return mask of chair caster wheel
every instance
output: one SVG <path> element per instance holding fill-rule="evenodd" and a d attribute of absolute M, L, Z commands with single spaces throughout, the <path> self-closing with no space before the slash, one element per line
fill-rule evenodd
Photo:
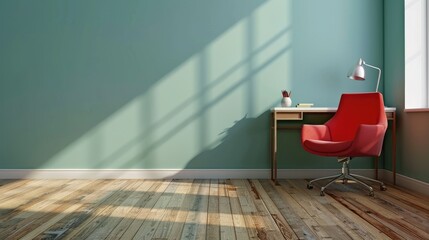
<path fill-rule="evenodd" d="M 381 185 L 380 188 L 381 191 L 386 191 L 387 189 L 388 188 L 384 185 Z"/>
<path fill-rule="evenodd" d="M 374 197 L 374 192 L 372 191 L 370 191 L 368 195 L 372 197 Z"/>
<path fill-rule="evenodd" d="M 325 195 L 324 191 L 321 191 L 320 194 L 320 196 L 325 196 Z"/>
<path fill-rule="evenodd" d="M 313 186 L 309 184 L 307 184 L 307 189 L 313 189 Z"/>

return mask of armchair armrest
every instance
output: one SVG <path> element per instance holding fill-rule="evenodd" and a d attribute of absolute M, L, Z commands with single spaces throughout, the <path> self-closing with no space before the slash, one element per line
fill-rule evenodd
<path fill-rule="evenodd" d="M 381 152 L 385 133 L 387 129 L 385 125 L 380 124 L 374 125 L 361 124 L 358 129 L 355 138 L 353 142 L 352 148 L 358 150 L 360 154 L 363 154 L 371 156 L 379 156 Z"/>
<path fill-rule="evenodd" d="M 329 140 L 331 139 L 329 127 L 325 125 L 312 125 L 304 124 L 302 128 L 301 141 L 302 142 L 309 139 L 318 140 Z"/>

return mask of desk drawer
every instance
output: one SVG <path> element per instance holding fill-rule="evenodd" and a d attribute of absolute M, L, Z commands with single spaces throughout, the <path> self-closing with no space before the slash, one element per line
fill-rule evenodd
<path fill-rule="evenodd" d="M 303 120 L 303 113 L 301 112 L 277 112 L 276 115 L 276 119 L 279 120 Z"/>
<path fill-rule="evenodd" d="M 386 116 L 388 120 L 393 120 L 394 116 L 394 113 L 392 112 L 386 112 Z"/>

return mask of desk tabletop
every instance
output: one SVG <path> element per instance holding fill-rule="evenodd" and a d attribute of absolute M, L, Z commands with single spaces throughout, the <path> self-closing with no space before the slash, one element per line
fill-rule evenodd
<path fill-rule="evenodd" d="M 275 107 L 270 110 L 273 112 L 321 112 L 321 113 L 325 112 L 327 113 L 332 112 L 336 112 L 338 108 L 336 107 Z M 385 112 L 396 112 L 396 107 L 385 107 Z"/>

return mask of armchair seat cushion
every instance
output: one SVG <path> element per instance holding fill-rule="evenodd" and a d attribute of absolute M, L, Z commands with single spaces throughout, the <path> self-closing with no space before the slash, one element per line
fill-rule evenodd
<path fill-rule="evenodd" d="M 331 141 L 321 140 L 309 139 L 304 141 L 304 145 L 309 149 L 310 149 L 315 152 L 326 153 L 335 153 L 344 151 L 351 147 L 353 141 Z"/>

